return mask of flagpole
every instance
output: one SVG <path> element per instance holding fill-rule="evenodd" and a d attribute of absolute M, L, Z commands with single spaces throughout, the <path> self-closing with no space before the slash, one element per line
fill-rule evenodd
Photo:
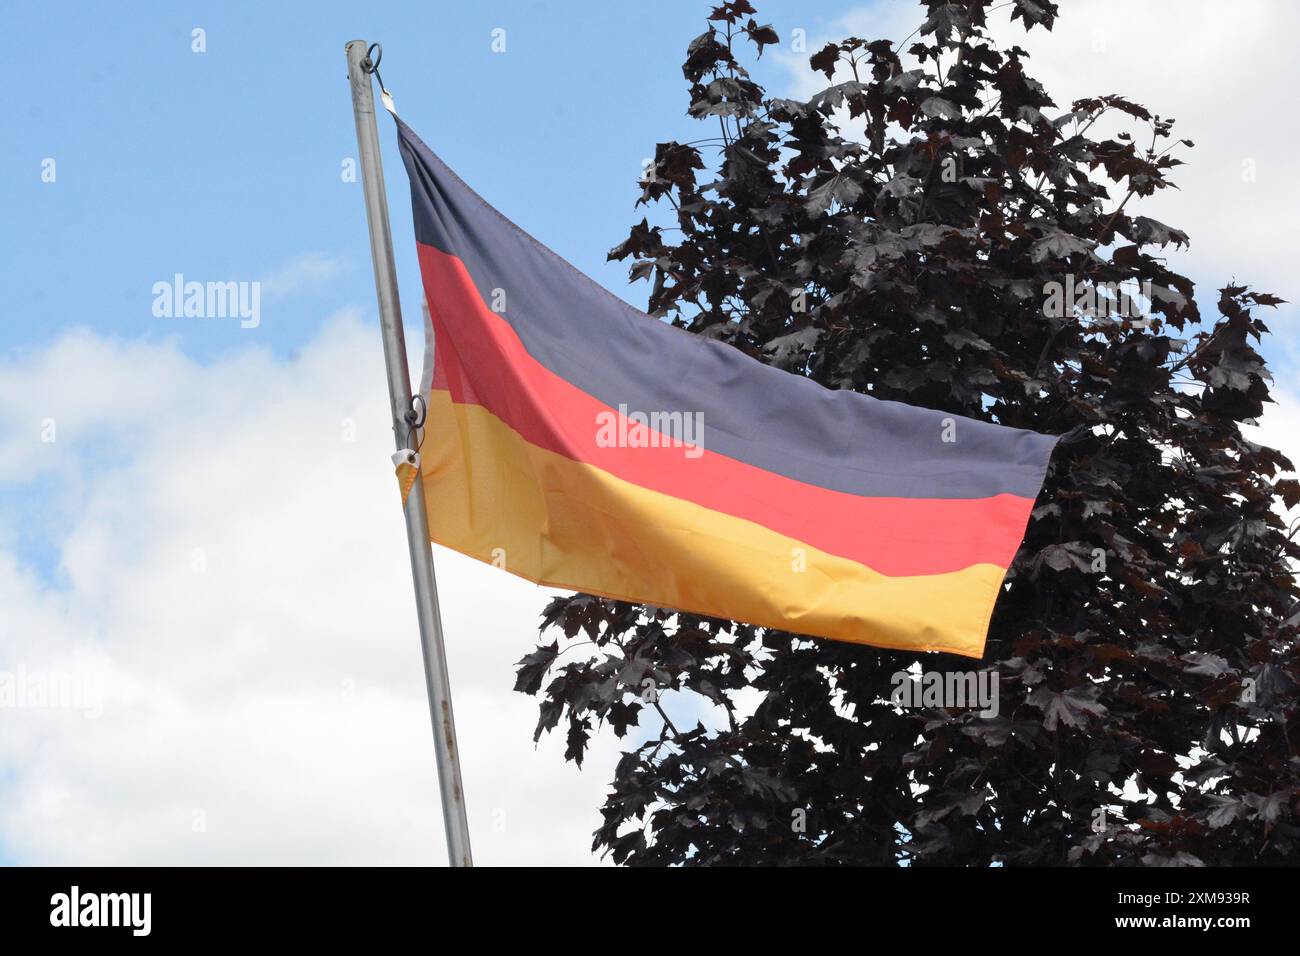
<path fill-rule="evenodd" d="M 366 42 L 357 40 L 345 44 L 377 293 L 396 448 L 405 448 L 411 430 L 412 395 L 397 285 L 387 205 Z M 435 750 L 449 861 L 452 866 L 472 866 L 470 842 L 427 519 L 423 484 L 417 474 L 404 508 Z"/>

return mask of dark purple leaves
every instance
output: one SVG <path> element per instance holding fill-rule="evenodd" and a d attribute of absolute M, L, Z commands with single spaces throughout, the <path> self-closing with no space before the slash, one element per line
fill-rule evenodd
<path fill-rule="evenodd" d="M 514 690 L 528 694 L 537 694 L 543 678 L 558 654 L 558 642 L 553 642 L 549 645 L 540 647 L 534 652 L 523 658 L 518 664 L 517 677 Z"/>
<path fill-rule="evenodd" d="M 609 254 L 647 282 L 649 309 L 676 324 L 828 386 L 1063 436 L 995 608 L 984 661 L 887 652 L 577 594 L 554 599 L 542 625 L 561 638 L 520 660 L 516 688 L 539 697 L 538 733 L 564 730 L 567 760 L 582 761 L 593 734 L 610 733 L 626 749 L 611 780 L 593 847 L 621 864 L 1061 865 L 1222 865 L 1294 863 L 1300 851 L 1300 706 L 1300 551 L 1279 513 L 1300 503 L 1290 461 L 1242 434 L 1270 400 L 1262 312 L 1282 300 L 1239 283 L 1201 294 L 1165 257 L 1190 241 L 1186 232 L 1146 215 L 1145 198 L 1171 186 L 1187 141 L 1174 140 L 1171 120 L 1113 93 L 1057 107 L 1019 48 L 997 48 L 987 37 L 989 17 L 1052 29 L 1059 9 L 1045 0 L 926 2 L 909 71 L 899 62 L 898 37 L 831 42 L 809 58 L 827 86 L 804 102 L 768 97 L 743 68 L 777 39 L 746 1 L 713 8 L 708 31 L 689 43 L 684 68 L 691 114 L 706 120 L 696 143 L 662 142 L 639 186 L 647 214 Z M 932 671 L 988 670 L 999 679 L 996 714 L 968 708 L 901 710 L 891 705 L 892 676 L 914 664 Z M 1049 288 L 1101 288 L 1098 299 L 1046 309 Z"/>
<path fill-rule="evenodd" d="M 1042 711 L 1044 728 L 1049 731 L 1055 730 L 1059 722 L 1071 727 L 1080 728 L 1085 727 L 1088 716 L 1104 716 L 1107 709 L 1096 700 L 1100 691 L 1096 688 L 1072 688 L 1063 692 L 1056 692 L 1042 686 L 1028 698 L 1028 702 Z"/>

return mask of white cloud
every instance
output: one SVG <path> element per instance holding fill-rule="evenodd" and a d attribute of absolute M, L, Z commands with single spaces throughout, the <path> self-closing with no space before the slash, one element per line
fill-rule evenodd
<path fill-rule="evenodd" d="M 315 287 L 338 276 L 346 271 L 348 264 L 345 258 L 316 252 L 298 255 L 273 272 L 260 280 L 263 293 L 269 297 L 281 297 L 289 295 L 305 287 Z"/>
<path fill-rule="evenodd" d="M 1242 431 L 1245 438 L 1258 444 L 1282 451 L 1295 465 L 1300 466 L 1300 393 L 1285 384 L 1271 387 L 1272 404 L 1267 404 L 1258 425 L 1244 427 Z M 1277 508 L 1289 527 L 1300 518 L 1300 506 L 1286 510 L 1279 504 Z M 1278 477 L 1296 477 L 1295 472 L 1288 472 Z"/>
<path fill-rule="evenodd" d="M 394 481 L 378 335 L 352 315 L 340 315 L 290 362 L 254 348 L 203 367 L 168 346 L 119 343 L 78 331 L 0 368 L 0 377 L 22 400 L 0 402 L 5 454 L 0 484 L 27 490 L 26 475 L 61 500 L 59 523 L 48 527 L 64 571 L 54 583 L 20 561 L 13 541 L 0 543 L 0 674 L 25 671 L 29 682 L 60 675 L 82 682 L 69 707 L 0 708 L 0 778 L 7 778 L 0 814 L 0 857 L 41 864 L 440 863 L 445 859 L 410 580 Z M 608 733 L 600 735 L 582 773 L 562 761 L 558 736 L 532 747 L 535 701 L 512 692 L 513 662 L 530 649 L 546 591 L 438 548 L 436 556 L 476 857 L 480 863 L 585 863 L 618 748 Z M 1253 438 L 1293 447 L 1300 400 L 1284 391 Z M 30 423 L 48 413 L 59 417 L 58 442 L 43 445 Z M 95 433 L 123 450 L 116 462 L 80 451 Z M 356 423 L 356 442 L 341 440 L 347 418 Z"/>
<path fill-rule="evenodd" d="M 1117 92 L 1162 116 L 1175 118 L 1174 135 L 1194 141 L 1196 147 L 1173 152 L 1187 164 L 1171 172 L 1179 190 L 1167 190 L 1145 202 L 1140 211 L 1189 232 L 1192 244 L 1181 267 L 1210 287 L 1200 290 L 1212 308 L 1215 289 L 1234 278 L 1294 300 L 1290 211 L 1300 205 L 1300 183 L 1292 173 L 1300 136 L 1278 117 L 1284 94 L 1300 81 L 1292 40 L 1300 29 L 1300 5 L 1247 0 L 1224 5 L 1220 0 L 1158 0 L 1136 3 L 1120 0 L 1082 0 L 1061 5 L 1062 15 L 1051 34 L 1036 28 L 1030 35 L 997 19 L 995 33 L 1002 42 L 1018 42 L 1032 53 L 1029 68 L 1065 110 L 1075 98 Z"/>
<path fill-rule="evenodd" d="M 1027 35 L 1020 20 L 1011 25 L 1008 5 L 989 14 L 990 31 L 1002 47 L 1017 43 L 1031 54 L 1026 71 L 1042 82 L 1062 112 L 1077 98 L 1118 93 L 1162 116 L 1176 118 L 1175 136 L 1192 140 L 1196 147 L 1173 152 L 1187 164 L 1171 171 L 1177 187 L 1144 201 L 1138 211 L 1190 233 L 1191 250 L 1170 255 L 1171 262 L 1204 285 L 1198 297 L 1213 316 L 1214 290 L 1234 279 L 1294 301 L 1299 297 L 1292 278 L 1293 223 L 1290 211 L 1300 207 L 1300 180 L 1293 173 L 1300 136 L 1285 120 L 1288 91 L 1300 86 L 1300 64 L 1294 54 L 1293 39 L 1300 31 L 1300 5 L 1247 0 L 1226 4 L 1219 0 L 1072 0 L 1060 4 L 1061 15 L 1050 33 L 1037 26 Z M 778 53 L 790 73 L 788 95 L 805 98 L 825 86 L 824 77 L 811 71 L 806 58 L 828 39 L 885 37 L 898 42 L 923 22 L 923 9 L 909 0 L 860 7 L 834 22 L 827 36 L 808 39 L 808 54 Z M 1091 134 L 1112 132 L 1102 122 Z"/>
<path fill-rule="evenodd" d="M 0 856 L 38 863 L 441 863 L 445 856 L 409 569 L 395 481 L 378 333 L 351 315 L 340 315 L 290 362 L 255 347 L 203 367 L 170 346 L 115 342 L 81 330 L 0 367 L 0 484 L 34 500 L 53 498 L 44 527 L 61 565 L 53 579 L 22 564 L 12 528 L 0 537 L 0 672 L 26 671 L 30 682 L 70 675 L 102 694 L 102 715 L 88 718 L 81 709 L 28 706 L 0 711 L 0 777 L 10 776 L 0 806 Z M 534 750 L 535 700 L 512 692 L 514 662 L 531 649 L 547 591 L 439 548 L 436 555 L 473 838 L 479 863 L 585 863 L 617 750 L 599 742 L 582 773 L 561 760 L 563 739 L 547 738 Z M 49 416 L 58 421 L 57 442 L 41 443 L 38 423 Z M 355 423 L 356 441 L 344 441 L 347 419 Z M 206 832 L 193 832 L 196 811 L 202 813 Z"/>

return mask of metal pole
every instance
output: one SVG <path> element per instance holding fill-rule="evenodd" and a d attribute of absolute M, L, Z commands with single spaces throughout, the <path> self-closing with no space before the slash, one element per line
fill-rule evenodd
<path fill-rule="evenodd" d="M 451 866 L 472 866 L 468 827 L 425 504 L 423 484 L 418 474 L 405 505 L 405 517 L 429 704 L 433 726 L 436 758 L 449 859 Z M 409 426 L 405 416 L 411 409 L 411 389 L 394 263 L 387 204 L 370 76 L 366 69 L 367 43 L 355 40 L 345 44 L 380 317 L 396 449 L 405 447 Z"/>

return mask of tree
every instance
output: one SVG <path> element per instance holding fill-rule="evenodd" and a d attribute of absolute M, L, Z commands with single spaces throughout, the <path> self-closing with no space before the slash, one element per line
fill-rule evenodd
<path fill-rule="evenodd" d="M 1219 289 L 1216 317 L 1202 321 L 1191 280 L 1169 269 L 1162 254 L 1189 241 L 1182 231 L 1136 213 L 1142 199 L 1166 187 L 1188 141 L 1173 138 L 1173 122 L 1115 94 L 1077 101 L 1063 112 L 1029 74 L 1023 49 L 997 49 L 984 31 L 991 0 L 929 1 L 906 67 L 891 41 L 849 38 L 810 57 L 831 83 L 807 102 L 767 97 L 739 62 L 742 48 L 778 42 L 745 0 L 720 5 L 686 55 L 691 114 L 719 128 L 717 139 L 658 144 L 640 202 L 671 204 L 675 231 L 641 221 L 609 257 L 631 260 L 631 278 L 652 280 L 650 312 L 822 384 L 1064 436 L 995 612 L 983 662 L 855 646 L 583 595 L 554 599 L 542 623 L 562 633 L 520 662 L 517 690 L 542 696 L 536 735 L 566 726 L 569 759 L 580 764 L 591 734 L 611 731 L 626 742 L 592 847 L 630 864 L 1228 864 L 1297 862 L 1297 584 L 1289 564 L 1300 552 L 1278 511 L 1300 502 L 1288 459 L 1243 437 L 1240 426 L 1263 413 L 1270 376 L 1255 346 L 1267 331 L 1259 313 L 1282 300 L 1235 284 Z M 918 662 L 924 670 L 980 668 L 999 678 L 1000 714 L 986 718 L 969 708 L 906 710 L 891 704 L 892 676 Z M 1051 30 L 1058 11 L 1048 0 L 1012 0 L 1010 18 Z M 718 718 L 678 728 L 663 703 L 675 694 Z M 1089 135 L 1103 116 L 1131 131 L 1096 140 Z"/>

